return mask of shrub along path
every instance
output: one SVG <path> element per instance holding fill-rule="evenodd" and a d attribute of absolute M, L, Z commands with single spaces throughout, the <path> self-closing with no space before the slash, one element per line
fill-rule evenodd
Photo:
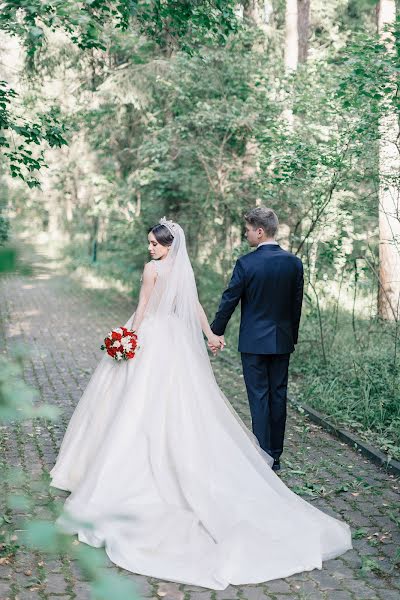
<path fill-rule="evenodd" d="M 322 569 L 259 585 L 231 586 L 220 592 L 214 592 L 198 587 L 164 583 L 156 579 L 128 573 L 108 562 L 108 568 L 122 573 L 134 581 L 142 597 L 184 600 L 225 600 L 242 599 L 255 600 L 330 599 L 339 600 L 396 599 L 400 598 L 399 555 L 399 482 L 309 421 L 289 406 L 286 442 L 281 477 L 294 491 L 328 513 L 344 519 L 352 526 L 355 548 L 337 559 L 326 562 Z M 49 471 L 53 465 L 68 421 L 101 354 L 98 348 L 104 334 L 113 326 L 124 323 L 133 311 L 132 303 L 124 296 L 101 289 L 91 289 L 75 276 L 67 273 L 57 259 L 51 257 L 46 246 L 25 249 L 33 268 L 32 274 L 14 274 L 0 280 L 0 332 L 3 349 L 7 349 L 18 340 L 32 346 L 32 354 L 26 362 L 24 372 L 25 380 L 38 389 L 42 400 L 61 407 L 62 417 L 55 424 L 38 423 L 2 428 L 2 455 L 9 463 L 20 465 L 31 478 Z M 0 561 L 0 598 L 31 600 L 90 598 L 89 584 L 80 573 L 76 562 L 62 556 L 50 558 L 19 549 L 10 561 Z M 249 411 L 241 374 L 218 359 L 213 359 L 213 366 L 220 385 L 242 418 L 249 425 Z M 46 498 L 35 506 L 34 517 L 49 518 Z M 50 493 L 63 500 L 68 494 L 51 488 Z"/>

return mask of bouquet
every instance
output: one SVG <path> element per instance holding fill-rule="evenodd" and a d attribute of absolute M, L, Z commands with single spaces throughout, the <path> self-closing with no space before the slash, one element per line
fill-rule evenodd
<path fill-rule="evenodd" d="M 104 340 L 104 344 L 101 345 L 101 350 L 106 350 L 109 355 L 114 359 L 118 361 L 131 359 L 135 357 L 137 346 L 137 335 L 133 332 L 124 327 L 120 327 L 110 331 Z"/>

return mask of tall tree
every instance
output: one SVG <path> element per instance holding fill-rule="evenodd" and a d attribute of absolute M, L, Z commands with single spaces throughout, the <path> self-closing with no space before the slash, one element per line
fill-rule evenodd
<path fill-rule="evenodd" d="M 285 53 L 284 51 L 285 66 L 287 71 L 296 71 L 298 64 L 298 5 L 297 0 L 286 0 L 285 23 Z"/>
<path fill-rule="evenodd" d="M 309 39 L 310 17 L 310 0 L 298 0 L 297 5 L 297 18 L 298 40 L 298 60 L 300 64 L 306 62 L 308 54 Z"/>
<path fill-rule="evenodd" d="M 308 53 L 309 26 L 310 0 L 286 0 L 285 23 L 285 65 L 287 71 L 296 70 L 299 63 L 306 62 Z"/>
<path fill-rule="evenodd" d="M 243 15 L 255 23 L 258 27 L 266 29 L 269 24 L 271 15 L 273 11 L 271 0 L 245 0 L 242 4 L 243 11 Z"/>
<path fill-rule="evenodd" d="M 378 302 L 378 308 L 380 316 L 387 320 L 399 319 L 400 315 L 400 188 L 397 182 L 400 171 L 400 161 L 398 141 L 400 137 L 398 116 L 394 110 L 385 114 L 381 119 L 379 130 L 380 135 L 379 148 L 379 169 L 380 175 L 379 198 L 379 238 L 380 282 Z M 394 25 L 396 17 L 396 9 L 395 0 L 380 0 L 378 11 L 378 30 L 389 54 L 395 51 L 395 39 L 387 30 L 388 26 Z M 396 87 L 396 80 L 391 84 Z"/>

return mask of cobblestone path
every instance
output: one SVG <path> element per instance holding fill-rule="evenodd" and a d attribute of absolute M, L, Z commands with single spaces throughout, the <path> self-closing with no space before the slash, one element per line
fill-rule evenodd
<path fill-rule="evenodd" d="M 337 559 L 326 562 L 321 569 L 258 585 L 230 586 L 224 591 L 217 592 L 198 587 L 164 583 L 156 579 L 128 573 L 108 562 L 109 569 L 123 573 L 135 582 L 142 597 L 169 600 L 284 600 L 330 599 L 337 600 L 400 600 L 399 555 L 399 481 L 384 472 L 307 420 L 303 415 L 289 408 L 286 444 L 281 477 L 292 489 L 329 514 L 343 518 L 351 525 L 354 539 L 354 549 Z M 42 400 L 62 407 L 62 418 L 48 427 L 37 423 L 2 428 L 2 459 L 21 467 L 32 477 L 48 472 L 53 465 L 68 421 L 101 354 L 98 347 L 104 333 L 113 326 L 124 323 L 133 311 L 133 304 L 125 298 L 101 289 L 89 289 L 76 277 L 68 275 L 43 246 L 36 252 L 28 250 L 33 269 L 32 274 L 8 276 L 0 279 L 0 333 L 3 350 L 18 340 L 32 345 L 32 356 L 26 361 L 24 374 L 25 380 L 39 390 Z M 62 556 L 50 559 L 43 555 L 18 551 L 11 563 L 0 564 L 0 599 L 20 600 L 74 599 L 83 600 L 90 597 L 89 584 L 80 573 L 76 562 Z M 249 412 L 242 378 L 239 371 L 217 359 L 212 362 L 219 383 L 243 419 L 249 424 Z M 46 505 L 48 498 L 36 506 L 34 514 L 37 518 L 47 518 Z M 52 493 L 62 499 L 69 494 L 52 489 Z"/>

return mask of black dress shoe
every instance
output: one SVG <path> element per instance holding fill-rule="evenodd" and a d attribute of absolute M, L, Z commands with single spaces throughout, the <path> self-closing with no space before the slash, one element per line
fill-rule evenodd
<path fill-rule="evenodd" d="M 281 467 L 279 459 L 274 459 L 274 462 L 272 466 L 272 470 L 277 471 L 278 471 L 282 468 Z"/>

